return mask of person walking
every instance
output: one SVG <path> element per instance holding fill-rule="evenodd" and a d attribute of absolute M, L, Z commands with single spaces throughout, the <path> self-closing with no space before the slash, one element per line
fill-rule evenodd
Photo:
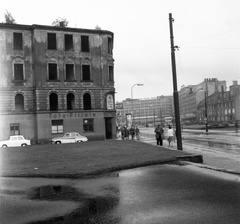
<path fill-rule="evenodd" d="M 134 126 L 131 126 L 130 131 L 131 139 L 134 140 L 135 134 L 135 130 Z"/>
<path fill-rule="evenodd" d="M 236 120 L 234 127 L 235 125 L 235 130 L 237 134 L 238 130 L 239 126 L 237 121 Z"/>
<path fill-rule="evenodd" d="M 175 134 L 173 129 L 172 128 L 170 124 L 169 127 L 169 128 L 167 133 L 169 145 L 169 147 L 172 146 L 171 143 L 172 142 L 174 141 L 174 134 Z"/>
<path fill-rule="evenodd" d="M 139 133 L 140 135 L 140 131 L 137 125 L 135 128 L 135 132 L 137 140 L 140 140 L 140 136 Z"/>
<path fill-rule="evenodd" d="M 162 146 L 163 144 L 163 140 L 162 136 L 164 132 L 163 128 L 159 125 L 161 124 L 158 124 L 154 131 L 155 133 L 157 144 L 158 145 Z"/>

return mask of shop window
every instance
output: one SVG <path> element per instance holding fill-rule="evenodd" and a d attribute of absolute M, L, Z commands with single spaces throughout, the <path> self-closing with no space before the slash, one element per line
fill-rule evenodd
<path fill-rule="evenodd" d="M 22 81 L 24 80 L 23 69 L 23 64 L 15 63 L 14 66 L 14 80 L 18 81 Z"/>
<path fill-rule="evenodd" d="M 111 83 L 112 82 L 114 81 L 113 70 L 113 66 L 109 66 L 109 72 L 108 70 L 109 74 L 108 79 Z"/>
<path fill-rule="evenodd" d="M 18 111 L 24 111 L 24 96 L 21 94 L 16 94 L 15 99 L 15 110 Z"/>
<path fill-rule="evenodd" d="M 72 64 L 66 64 L 66 81 L 74 81 L 75 80 L 74 73 L 74 65 Z"/>
<path fill-rule="evenodd" d="M 73 48 L 73 35 L 71 35 L 65 34 L 65 50 L 72 50 Z"/>
<path fill-rule="evenodd" d="M 84 52 L 89 52 L 89 37 L 87 36 L 81 36 L 81 51 Z"/>
<path fill-rule="evenodd" d="M 84 110 L 91 110 L 91 95 L 89 93 L 85 93 L 83 97 Z"/>
<path fill-rule="evenodd" d="M 20 124 L 18 123 L 14 123 L 10 124 L 10 133 L 11 137 L 13 135 L 20 135 Z"/>
<path fill-rule="evenodd" d="M 52 131 L 52 135 L 53 134 L 63 133 L 63 120 L 52 120 L 52 129 L 51 127 Z"/>
<path fill-rule="evenodd" d="M 87 119 L 83 119 L 83 130 L 86 132 L 94 131 L 94 119 L 89 119 L 91 118 Z"/>
<path fill-rule="evenodd" d="M 82 77 L 83 81 L 90 81 L 90 65 L 82 65 Z"/>
<path fill-rule="evenodd" d="M 75 108 L 75 95 L 72 93 L 68 93 L 67 96 L 67 110 L 74 110 Z"/>
<path fill-rule="evenodd" d="M 57 64 L 55 63 L 49 63 L 48 66 L 49 72 L 48 70 L 49 74 L 49 81 L 56 81 L 57 79 Z"/>
<path fill-rule="evenodd" d="M 15 50 L 22 50 L 23 48 L 23 46 L 22 33 L 13 33 L 13 45 L 15 46 L 13 46 Z"/>
<path fill-rule="evenodd" d="M 54 33 L 49 33 L 47 34 L 48 48 L 50 50 L 56 50 L 57 46 L 56 38 L 56 34 Z"/>
<path fill-rule="evenodd" d="M 49 97 L 50 110 L 58 110 L 58 95 L 55 93 L 51 93 Z"/>
<path fill-rule="evenodd" d="M 113 45 L 112 38 L 108 38 L 108 53 L 111 54 L 112 54 Z"/>

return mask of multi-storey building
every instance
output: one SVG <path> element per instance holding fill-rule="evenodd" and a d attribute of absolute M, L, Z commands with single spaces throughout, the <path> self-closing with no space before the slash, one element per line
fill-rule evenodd
<path fill-rule="evenodd" d="M 165 120 L 165 118 L 173 118 L 174 111 L 173 110 L 173 96 L 165 96 L 161 95 L 163 96 L 151 97 L 153 98 L 137 99 L 131 99 L 129 98 L 120 102 L 116 103 L 122 107 L 118 107 L 117 111 L 119 119 L 122 123 L 126 123 L 126 115 L 130 114 L 132 115 L 132 119 L 134 119 L 134 123 L 144 125 L 151 123 L 152 124 L 160 123 L 164 124 Z"/>
<path fill-rule="evenodd" d="M 1 100 L 0 107 L 1 130 L 0 139 L 4 139 L 14 134 L 21 134 L 30 139 L 38 141 L 44 141 L 68 131 L 76 131 L 90 138 L 100 139 L 111 138 L 115 136 L 115 118 L 114 95 L 115 91 L 114 84 L 114 61 L 112 52 L 113 48 L 113 33 L 109 31 L 83 29 L 63 27 L 32 25 L 6 24 L 2 23 L 0 26 L 0 49 L 1 53 L 0 62 L 0 96 Z"/>
<path fill-rule="evenodd" d="M 219 80 L 215 78 L 213 79 L 206 79 L 201 83 L 196 85 L 184 86 L 180 89 L 179 94 L 179 98 L 180 116 L 183 123 L 194 123 L 198 122 L 197 115 L 197 107 L 200 102 L 205 98 L 205 91 L 208 97 L 209 96 L 216 92 L 218 92 L 222 90 L 226 91 L 226 81 L 217 81 Z"/>
<path fill-rule="evenodd" d="M 223 88 L 222 87 L 222 91 L 213 93 L 213 94 L 203 99 L 199 104 L 197 108 L 198 116 L 198 121 L 203 123 L 206 116 L 206 109 L 207 111 L 207 118 L 209 123 L 216 122 L 228 122 L 233 123 L 237 120 L 239 123 L 240 119 L 240 85 L 237 84 L 237 81 L 234 81 L 232 86 L 230 86 L 230 90 L 225 92 Z"/>

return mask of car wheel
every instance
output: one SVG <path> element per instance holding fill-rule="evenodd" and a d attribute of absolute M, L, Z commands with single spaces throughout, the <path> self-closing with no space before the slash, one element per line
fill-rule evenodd
<path fill-rule="evenodd" d="M 20 146 L 24 146 L 23 147 L 28 145 L 24 143 Z"/>
<path fill-rule="evenodd" d="M 78 140 L 77 143 L 79 143 L 84 142 L 82 140 Z"/>
<path fill-rule="evenodd" d="M 9 147 L 6 145 L 2 145 L 2 149 L 3 148 Z"/>
<path fill-rule="evenodd" d="M 61 141 L 56 141 L 55 145 L 56 144 L 61 144 Z"/>

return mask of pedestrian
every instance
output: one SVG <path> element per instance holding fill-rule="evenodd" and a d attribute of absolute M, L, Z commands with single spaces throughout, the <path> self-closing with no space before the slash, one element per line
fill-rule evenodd
<path fill-rule="evenodd" d="M 169 126 L 168 129 L 169 127 L 167 134 L 168 138 L 167 138 L 169 143 L 169 147 L 172 146 L 171 143 L 172 142 L 174 141 L 174 135 L 175 135 L 174 131 L 171 126 L 170 124 Z"/>
<path fill-rule="evenodd" d="M 158 124 L 154 131 L 155 132 L 156 142 L 157 140 L 157 145 L 158 145 L 162 146 L 163 144 L 163 137 L 162 137 L 164 133 L 164 131 L 160 124 Z"/>
<path fill-rule="evenodd" d="M 238 130 L 239 126 L 237 121 L 236 120 L 234 127 L 235 125 L 235 130 L 237 134 Z"/>
<path fill-rule="evenodd" d="M 140 135 L 139 137 L 140 132 L 138 126 L 135 127 L 135 132 L 137 140 L 140 140 Z"/>
<path fill-rule="evenodd" d="M 133 124 L 130 129 L 131 140 L 132 139 L 133 140 L 135 136 L 135 130 Z"/>

